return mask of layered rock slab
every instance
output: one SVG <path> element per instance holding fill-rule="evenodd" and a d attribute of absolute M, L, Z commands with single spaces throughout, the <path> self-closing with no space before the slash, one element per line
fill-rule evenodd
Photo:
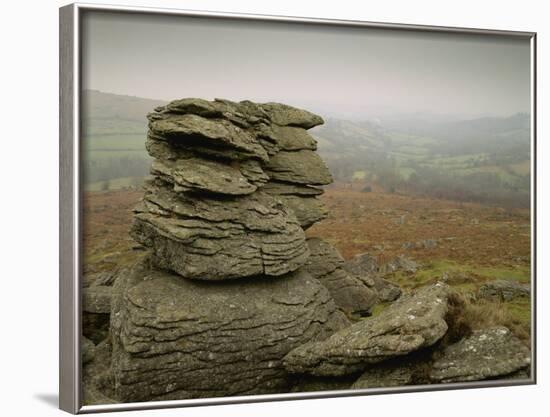
<path fill-rule="evenodd" d="M 419 289 L 414 295 L 404 296 L 392 304 L 375 317 L 364 319 L 336 333 L 324 341 L 308 343 L 293 350 L 284 359 L 285 367 L 292 373 L 306 373 L 318 376 L 339 376 L 361 371 L 373 364 L 392 358 L 399 357 L 432 345 L 444 336 L 448 328 L 445 318 L 448 308 L 449 287 L 440 283 Z"/>
<path fill-rule="evenodd" d="M 278 200 L 265 193 L 258 192 L 236 199 L 220 199 L 173 193 L 162 181 L 152 180 L 147 183 L 143 201 L 135 210 L 131 235 L 135 240 L 152 249 L 158 266 L 175 272 L 186 278 L 209 280 L 233 279 L 262 274 L 266 276 L 279 276 L 295 270 L 304 265 L 309 255 L 304 233 L 292 212 Z"/>
<path fill-rule="evenodd" d="M 474 331 L 471 335 L 446 348 L 441 357 L 433 363 L 430 378 L 437 382 L 445 383 L 474 381 L 507 376 L 526 369 L 530 364 L 531 353 L 529 349 L 505 327 L 497 326 L 487 329 Z"/>
<path fill-rule="evenodd" d="M 307 242 L 310 252 L 310 256 L 305 267 L 305 269 L 322 283 L 327 288 L 337 304 L 342 310 L 348 314 L 360 313 L 367 313 L 374 305 L 378 300 L 377 293 L 369 288 L 360 280 L 349 274 L 343 269 L 344 261 L 339 252 L 329 243 L 318 238 L 308 238 Z"/>
<path fill-rule="evenodd" d="M 302 150 L 294 152 L 281 151 L 270 158 L 266 165 L 266 171 L 272 179 L 285 182 L 308 185 L 326 185 L 332 183 L 333 179 L 328 169 L 318 154 L 310 150 Z"/>
<path fill-rule="evenodd" d="M 315 197 L 323 193 L 323 190 L 311 186 L 286 183 L 271 180 L 261 187 L 262 191 L 274 196 L 283 202 L 295 215 L 301 226 L 304 230 L 308 228 L 317 222 L 322 220 L 328 216 L 328 211 L 322 202 Z"/>
<path fill-rule="evenodd" d="M 336 307 L 327 290 L 316 280 L 303 270 L 289 274 L 276 280 L 254 279 L 212 283 L 183 279 L 179 276 L 153 269 L 142 263 L 117 281 L 118 290 L 114 299 L 111 320 L 113 340 L 113 370 L 116 398 L 121 401 L 142 401 L 210 397 L 280 392 L 289 389 L 289 377 L 282 365 L 282 358 L 291 350 L 304 343 L 321 340 L 349 324 L 346 318 Z"/>

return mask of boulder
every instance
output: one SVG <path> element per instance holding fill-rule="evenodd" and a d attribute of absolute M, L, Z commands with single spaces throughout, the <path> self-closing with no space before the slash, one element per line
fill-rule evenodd
<path fill-rule="evenodd" d="M 523 370 L 529 366 L 531 357 L 529 349 L 505 327 L 499 326 L 475 331 L 469 336 L 446 348 L 440 358 L 433 363 L 430 378 L 434 381 L 443 383 L 475 381 L 508 376 Z"/>
<path fill-rule="evenodd" d="M 376 316 L 364 319 L 334 334 L 324 341 L 307 343 L 291 351 L 283 360 L 287 371 L 295 373 L 306 373 L 318 376 L 339 376 L 365 370 L 371 364 L 375 364 L 391 358 L 402 356 L 433 345 L 444 336 L 448 328 L 445 318 L 448 308 L 449 287 L 440 283 L 418 289 L 413 295 L 403 296 Z"/>
<path fill-rule="evenodd" d="M 530 298 L 530 284 L 522 284 L 515 281 L 507 280 L 496 280 L 483 284 L 478 291 L 478 298 L 503 301 L 510 301 L 519 298 Z"/>
<path fill-rule="evenodd" d="M 307 242 L 309 249 L 310 255 L 305 268 L 310 274 L 316 278 L 327 288 L 337 304 L 342 310 L 348 314 L 364 314 L 369 312 L 372 307 L 378 300 L 376 292 L 370 289 L 355 277 L 349 274 L 342 268 L 344 261 L 340 254 L 332 245 L 318 238 L 308 238 Z"/>
<path fill-rule="evenodd" d="M 275 393 L 289 390 L 291 381 L 282 364 L 283 357 L 294 348 L 310 341 L 319 341 L 349 324 L 346 318 L 336 307 L 327 290 L 303 269 L 276 279 L 247 279 L 219 282 L 207 282 L 184 279 L 179 276 L 149 268 L 145 263 L 140 263 L 128 274 L 118 279 L 116 284 L 119 288 L 113 301 L 111 324 L 113 343 L 113 357 L 112 366 L 116 397 L 119 401 L 145 401 Z"/>
<path fill-rule="evenodd" d="M 265 193 L 260 192 L 234 199 L 221 199 L 203 196 L 199 198 L 183 194 L 175 194 L 161 181 L 148 181 L 143 203 L 135 208 L 134 222 L 131 232 L 133 238 L 153 251 L 158 266 L 175 272 L 186 278 L 209 280 L 233 279 L 256 275 L 277 276 L 293 271 L 305 264 L 309 254 L 304 233 L 293 213 L 277 199 Z"/>

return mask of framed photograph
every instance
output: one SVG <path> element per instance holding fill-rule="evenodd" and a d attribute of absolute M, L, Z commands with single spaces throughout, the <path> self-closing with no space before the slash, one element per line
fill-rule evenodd
<path fill-rule="evenodd" d="M 536 190 L 535 33 L 113 6 L 74 4 L 60 8 L 60 409 L 73 413 L 142 409 L 528 384 L 535 384 Z"/>

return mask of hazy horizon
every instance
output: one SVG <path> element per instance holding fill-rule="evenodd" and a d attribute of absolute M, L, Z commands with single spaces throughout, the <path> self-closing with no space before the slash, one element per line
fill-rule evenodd
<path fill-rule="evenodd" d="M 398 30 L 305 25 L 290 23 L 182 17 L 99 12 L 85 12 L 83 20 L 82 88 L 111 93 L 167 101 L 180 97 L 225 98 L 233 100 L 278 101 L 310 109 L 330 117 L 373 118 L 404 114 L 431 114 L 438 118 L 450 116 L 469 118 L 530 113 L 530 44 L 528 40 L 506 37 L 418 32 Z"/>

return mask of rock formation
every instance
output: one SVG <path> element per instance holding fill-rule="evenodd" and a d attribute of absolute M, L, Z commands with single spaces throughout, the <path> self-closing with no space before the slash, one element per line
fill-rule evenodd
<path fill-rule="evenodd" d="M 381 268 L 366 254 L 346 263 L 336 249 L 320 238 L 306 238 L 304 230 L 328 215 L 318 197 L 333 179 L 316 151 L 317 144 L 306 130 L 324 122 L 318 115 L 282 104 L 181 99 L 170 102 L 148 115 L 149 129 L 145 147 L 154 159 L 141 202 L 135 208 L 131 236 L 148 250 L 135 264 L 115 274 L 94 277 L 83 291 L 83 393 L 86 404 L 145 401 L 409 385 L 416 381 L 443 382 L 490 378 L 526 371 L 529 351 L 501 328 L 476 333 L 443 350 L 449 326 L 448 311 L 453 309 L 448 285 L 440 283 L 418 289 L 415 293 L 402 295 L 399 287 L 383 278 Z M 419 265 L 400 257 L 385 269 L 405 269 L 413 273 Z M 370 318 L 373 306 L 381 301 L 386 307 Z M 434 362 L 431 349 L 441 352 Z M 511 353 L 502 351 L 504 345 L 512 347 Z"/>
<path fill-rule="evenodd" d="M 327 215 L 317 196 L 323 191 L 315 186 L 331 183 L 332 177 L 316 152 L 316 142 L 304 129 L 323 123 L 321 118 L 306 111 L 275 103 L 263 105 L 245 101 L 236 103 L 224 100 L 208 101 L 197 99 L 184 99 L 174 101 L 150 114 L 147 148 L 154 160 L 151 171 L 153 178 L 147 182 L 145 198 L 136 211 L 132 236 L 139 242 L 152 249 L 157 266 L 170 270 L 186 278 L 205 280 L 226 280 L 261 275 L 267 278 L 286 274 L 303 266 L 309 255 L 303 230 Z"/>
<path fill-rule="evenodd" d="M 328 278 L 321 283 L 311 272 L 310 244 L 306 241 L 304 229 L 326 216 L 326 211 L 317 198 L 323 191 L 319 186 L 332 182 L 329 171 L 315 151 L 317 143 L 305 130 L 323 122 L 319 116 L 281 104 L 184 99 L 172 102 L 149 115 L 149 131 L 146 146 L 153 159 L 150 178 L 145 182 L 143 199 L 134 210 L 133 238 L 150 250 L 150 256 L 119 276 L 109 294 L 100 287 L 86 291 L 85 302 L 89 310 L 101 312 L 110 304 L 111 320 L 113 394 L 118 401 L 143 401 L 282 392 L 291 390 L 292 379 L 282 364 L 283 357 L 292 350 L 308 342 L 321 341 L 350 324 L 343 313 L 369 309 L 377 295 L 358 280 L 354 281 L 356 288 L 335 288 Z"/>

